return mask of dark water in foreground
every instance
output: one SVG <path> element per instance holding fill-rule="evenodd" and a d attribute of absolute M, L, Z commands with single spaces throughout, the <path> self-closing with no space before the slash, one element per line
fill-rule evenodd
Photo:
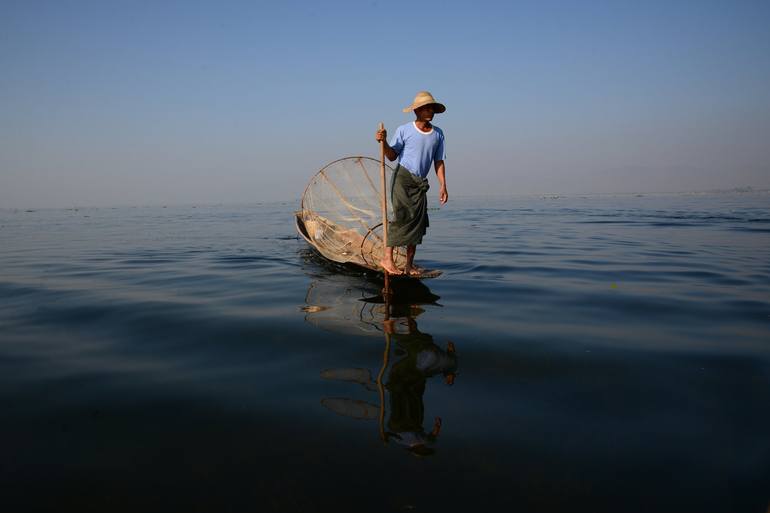
<path fill-rule="evenodd" d="M 761 194 L 725 195 L 455 200 L 432 216 L 432 228 L 418 255 L 424 265 L 446 271 L 440 279 L 397 288 L 387 331 L 377 278 L 324 264 L 294 233 L 291 204 L 202 207 L 0 211 L 0 493 L 4 511 L 502 511 L 620 511 L 767 512 L 770 493 L 770 196 Z"/>

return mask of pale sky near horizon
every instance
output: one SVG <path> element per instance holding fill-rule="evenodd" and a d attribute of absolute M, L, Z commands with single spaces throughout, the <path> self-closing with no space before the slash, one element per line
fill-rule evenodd
<path fill-rule="evenodd" d="M 419 90 L 428 89 L 448 108 L 434 119 L 447 137 L 447 176 L 450 195 L 581 193 L 686 191 L 739 187 L 770 188 L 770 1 L 674 1 L 402 2 L 398 1 L 284 2 L 0 1 L 0 208 L 209 203 L 298 199 L 311 176 L 326 163 L 348 155 L 379 156 L 373 133 L 381 120 L 391 130 L 413 118 L 401 112 Z"/>

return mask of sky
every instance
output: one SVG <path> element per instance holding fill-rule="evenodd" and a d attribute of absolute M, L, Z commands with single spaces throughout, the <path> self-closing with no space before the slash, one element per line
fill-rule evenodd
<path fill-rule="evenodd" d="M 0 208 L 235 203 L 298 199 L 311 176 L 329 162 L 349 155 L 379 156 L 374 133 L 380 121 L 391 131 L 414 118 L 402 111 L 420 90 L 430 90 L 448 109 L 433 120 L 446 133 L 446 170 L 450 202 L 453 195 L 550 194 L 695 191 L 739 187 L 770 188 L 770 1 L 665 1 L 409 2 L 374 0 L 310 2 L 215 1 L 0 1 Z"/>

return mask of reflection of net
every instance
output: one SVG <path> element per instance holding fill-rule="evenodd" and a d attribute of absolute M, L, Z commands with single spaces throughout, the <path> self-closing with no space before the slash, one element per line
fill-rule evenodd
<path fill-rule="evenodd" d="M 348 157 L 331 163 L 318 172 L 310 181 L 302 197 L 301 211 L 297 212 L 297 226 L 302 236 L 328 259 L 342 263 L 352 263 L 376 270 L 383 254 L 380 161 L 365 157 Z M 388 198 L 393 169 L 386 165 L 385 169 Z M 405 256 L 398 251 L 394 251 L 395 265 L 404 265 Z M 388 217 L 393 217 L 389 207 Z"/>
<path fill-rule="evenodd" d="M 369 335 L 381 336 L 385 305 L 381 304 L 369 303 L 363 300 L 368 295 L 374 295 L 379 291 L 361 290 L 361 283 L 339 275 L 332 275 L 315 281 L 310 285 L 305 300 L 306 306 L 302 309 L 306 313 L 305 320 L 321 329 L 332 332 L 359 336 L 364 334 Z"/>

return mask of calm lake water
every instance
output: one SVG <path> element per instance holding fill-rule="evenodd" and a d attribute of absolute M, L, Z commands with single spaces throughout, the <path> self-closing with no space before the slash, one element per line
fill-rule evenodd
<path fill-rule="evenodd" d="M 586 511 L 767 512 L 770 497 L 770 194 L 747 194 L 481 198 L 452 199 L 446 207 L 431 211 L 431 228 L 417 258 L 422 265 L 446 271 L 439 279 L 398 283 L 391 305 L 383 305 L 378 277 L 328 264 L 296 236 L 292 215 L 296 202 L 234 206 L 0 211 L 0 490 L 4 511 L 384 511 Z"/>

